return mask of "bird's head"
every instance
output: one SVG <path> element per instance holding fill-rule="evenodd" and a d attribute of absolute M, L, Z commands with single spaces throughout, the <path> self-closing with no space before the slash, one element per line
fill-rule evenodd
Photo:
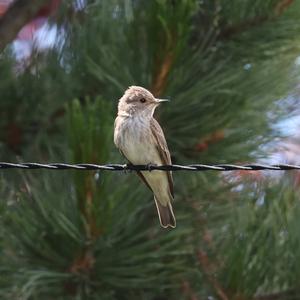
<path fill-rule="evenodd" d="M 161 99 L 155 98 L 151 92 L 144 88 L 139 86 L 131 86 L 125 91 L 124 95 L 120 98 L 118 108 L 118 114 L 127 114 L 133 116 L 152 117 L 155 109 L 160 103 L 170 101 L 166 99 Z"/>

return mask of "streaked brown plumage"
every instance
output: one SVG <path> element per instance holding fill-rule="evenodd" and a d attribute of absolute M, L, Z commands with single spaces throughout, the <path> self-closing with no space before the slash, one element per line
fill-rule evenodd
<path fill-rule="evenodd" d="M 160 103 L 168 100 L 157 99 L 147 90 L 141 87 L 136 86 L 132 86 L 128 88 L 123 96 L 119 101 L 117 117 L 115 121 L 114 142 L 121 152 L 131 164 L 154 164 L 158 165 L 167 164 L 171 164 L 171 159 L 167 144 L 162 130 L 158 122 L 153 117 L 154 110 Z M 172 208 L 171 202 L 174 197 L 172 173 L 163 171 L 140 171 L 136 173 L 153 192 L 161 226 L 165 228 L 176 226 L 176 222 Z"/>

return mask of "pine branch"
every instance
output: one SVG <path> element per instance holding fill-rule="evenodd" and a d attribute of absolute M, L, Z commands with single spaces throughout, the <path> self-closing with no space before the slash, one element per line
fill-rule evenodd
<path fill-rule="evenodd" d="M 166 84 L 170 70 L 174 61 L 174 54 L 172 50 L 168 50 L 166 54 L 162 63 L 158 62 L 157 61 L 157 65 L 161 66 L 156 70 L 156 72 L 153 77 L 153 81 L 152 86 L 150 89 L 152 91 L 153 95 L 157 96 L 161 95 L 166 85 Z"/>
<path fill-rule="evenodd" d="M 36 14 L 42 6 L 51 2 L 50 0 L 17 0 L 13 2 L 13 3 L 2 17 L 0 20 L 0 51 L 3 51 L 8 44 L 14 40 L 21 28 L 34 18 Z"/>
<path fill-rule="evenodd" d="M 186 280 L 185 279 L 182 283 L 182 289 L 183 293 L 186 298 L 186 299 L 191 300 L 202 300 L 198 298 L 196 294 L 192 289 L 189 282 Z"/>
<path fill-rule="evenodd" d="M 95 263 L 95 259 L 90 245 L 81 251 L 83 252 L 81 253 L 75 257 L 75 259 L 70 266 L 68 271 L 73 274 L 85 273 L 85 274 L 89 273 L 92 269 Z"/>
<path fill-rule="evenodd" d="M 240 23 L 225 27 L 223 31 L 222 29 L 218 37 L 221 39 L 228 39 L 235 35 L 247 30 L 251 29 L 251 28 L 259 26 L 268 21 L 271 21 L 280 16 L 294 1 L 295 0 L 283 0 L 276 4 L 276 5 L 274 9 L 275 16 L 261 15 L 263 16 L 257 16 L 251 19 L 245 20 L 244 21 Z"/>
<path fill-rule="evenodd" d="M 239 34 L 244 31 L 248 30 L 251 28 L 261 25 L 267 21 L 268 21 L 271 19 L 267 16 L 256 16 L 256 17 L 252 19 L 246 20 L 240 23 L 225 27 L 224 30 L 221 31 L 219 35 L 219 39 L 228 39 L 237 34 Z"/>
<path fill-rule="evenodd" d="M 277 15 L 281 15 L 294 1 L 295 0 L 283 0 L 281 1 L 277 4 L 275 8 L 275 12 Z"/>
<path fill-rule="evenodd" d="M 206 151 L 210 145 L 217 143 L 223 140 L 225 136 L 224 130 L 222 129 L 215 131 L 201 139 L 195 146 L 194 149 L 198 152 Z"/>
<path fill-rule="evenodd" d="M 259 295 L 253 298 L 255 300 L 281 300 L 294 299 L 298 299 L 299 295 L 299 290 L 296 290 L 291 289 L 281 292 L 274 293 L 263 295 Z"/>
<path fill-rule="evenodd" d="M 218 281 L 211 273 L 211 268 L 212 266 L 210 261 L 207 255 L 203 250 L 199 250 L 197 254 L 197 257 L 199 262 L 202 267 L 202 269 L 207 278 L 207 279 L 214 289 L 220 300 L 229 300 L 228 296 L 227 296 L 223 287 Z"/>

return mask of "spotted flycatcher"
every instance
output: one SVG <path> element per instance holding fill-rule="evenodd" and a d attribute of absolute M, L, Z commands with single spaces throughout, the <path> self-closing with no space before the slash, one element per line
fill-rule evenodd
<path fill-rule="evenodd" d="M 167 144 L 162 130 L 158 122 L 154 119 L 153 114 L 156 108 L 159 104 L 168 100 L 155 98 L 148 90 L 138 86 L 131 86 L 126 91 L 119 101 L 118 108 L 118 114 L 115 121 L 114 140 L 116 146 L 125 157 L 129 163 L 137 165 L 142 164 L 154 164 L 158 165 L 171 164 L 171 159 Z M 170 227 L 175 228 L 176 222 L 171 203 L 174 197 L 172 173 L 164 171 L 155 170 L 153 171 L 137 171 L 137 173 L 143 181 L 153 192 L 156 205 L 161 226 L 165 228 Z"/>

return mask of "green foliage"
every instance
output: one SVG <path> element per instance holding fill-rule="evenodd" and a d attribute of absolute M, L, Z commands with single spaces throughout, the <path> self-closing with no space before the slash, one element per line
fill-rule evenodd
<path fill-rule="evenodd" d="M 53 48 L 46 52 L 34 51 L 28 66 L 16 72 L 16 62 L 13 52 L 7 50 L 0 58 L 0 88 L 1 92 L 0 117 L 0 148 L 3 161 L 57 161 L 94 163 L 125 162 L 113 145 L 113 124 L 116 112 L 117 101 L 127 87 L 134 84 L 145 86 L 158 95 L 169 97 L 173 100 L 155 113 L 164 130 L 175 163 L 201 162 L 206 163 L 253 161 L 258 157 L 267 156 L 259 147 L 279 134 L 271 129 L 280 116 L 274 104 L 292 90 L 298 75 L 293 64 L 299 52 L 299 3 L 295 2 L 281 13 L 278 8 L 282 1 L 199 1 L 193 0 L 175 1 L 115 0 L 111 1 L 88 1 L 84 10 L 75 12 L 72 18 L 59 13 L 59 31 L 62 35 Z M 82 171 L 24 171 L 8 170 L 0 173 L 0 299 L 152 299 L 222 299 L 222 292 L 229 299 L 252 299 L 259 295 L 297 289 L 299 249 L 299 208 L 297 203 L 298 191 L 292 188 L 289 179 L 278 183 L 272 180 L 244 182 L 242 174 L 220 175 L 212 172 L 190 173 L 175 173 L 175 212 L 179 226 L 174 230 L 164 230 L 159 227 L 152 195 L 133 173 Z M 68 11 L 68 4 L 63 4 L 62 12 Z"/>
<path fill-rule="evenodd" d="M 54 174 L 38 171 L 34 174 L 21 174 L 26 187 L 19 192 L 17 201 L 6 208 L 3 218 L 2 240 L 6 247 L 1 259 L 1 272 L 4 276 L 0 295 L 4 297 L 20 297 L 24 299 L 39 298 L 50 299 L 55 295 L 64 299 L 76 297 L 80 299 L 101 295 L 118 299 L 125 288 L 130 288 L 131 292 L 125 299 L 139 299 L 146 289 L 151 289 L 153 293 L 160 293 L 168 289 L 180 287 L 180 280 L 185 277 L 192 258 L 193 248 L 185 242 L 191 234 L 192 228 L 184 225 L 176 231 L 164 232 L 160 230 L 154 211 L 154 203 L 149 207 L 150 194 L 145 202 L 141 199 L 145 193 L 138 188 L 134 190 L 128 183 L 128 178 L 123 179 L 124 176 L 83 171 L 74 171 L 73 177 L 65 172 Z M 81 104 L 78 100 L 74 100 L 67 109 L 68 121 L 69 148 L 64 159 L 75 162 L 84 161 L 92 163 L 107 162 L 111 148 L 111 135 L 112 127 L 109 103 L 99 98 L 92 101 L 88 100 Z M 102 116 L 101 123 L 98 116 Z"/>
<path fill-rule="evenodd" d="M 227 287 L 251 296 L 257 291 L 264 290 L 270 293 L 275 290 L 284 290 L 290 287 L 297 285 L 297 275 L 299 271 L 295 263 L 298 258 L 297 244 L 299 246 L 299 235 L 295 226 L 299 226 L 299 206 L 297 202 L 298 195 L 290 188 L 290 184 L 276 187 L 267 187 L 262 194 L 254 194 L 249 200 L 246 205 L 237 205 L 238 209 L 233 210 L 236 217 L 231 219 L 230 230 L 235 238 L 235 244 L 229 245 L 225 243 L 226 251 L 225 267 L 226 271 L 222 275 Z M 242 274 L 239 270 L 243 270 Z"/>

